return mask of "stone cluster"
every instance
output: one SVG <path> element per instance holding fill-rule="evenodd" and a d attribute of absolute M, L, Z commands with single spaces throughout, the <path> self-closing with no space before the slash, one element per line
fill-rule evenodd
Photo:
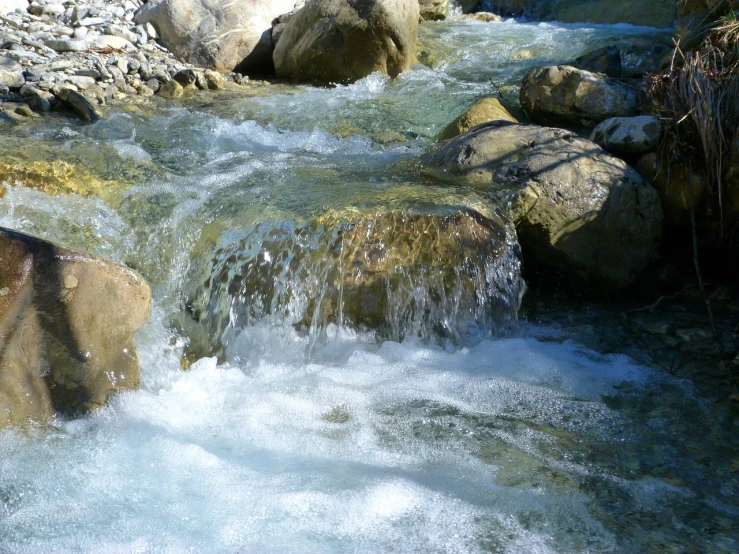
<path fill-rule="evenodd" d="M 156 42 L 157 32 L 152 24 L 135 24 L 134 13 L 143 4 L 142 0 L 126 0 L 121 2 L 70 0 L 33 0 L 26 9 L 18 8 L 4 15 L 0 12 L 0 110 L 5 109 L 4 119 L 33 115 L 37 112 L 49 112 L 60 106 L 85 119 L 94 120 L 99 117 L 98 106 L 133 95 L 149 96 L 155 94 L 170 97 L 181 96 L 185 88 L 215 89 L 224 88 L 224 77 L 218 72 L 200 69 L 178 60 L 165 48 Z M 241 77 L 235 74 L 230 79 L 241 83 Z"/>

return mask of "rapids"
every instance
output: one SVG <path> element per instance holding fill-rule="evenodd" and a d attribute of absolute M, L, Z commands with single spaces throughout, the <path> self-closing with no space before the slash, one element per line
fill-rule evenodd
<path fill-rule="evenodd" d="M 278 222 L 288 234 L 315 216 L 350 211 L 411 210 L 432 204 L 444 215 L 478 202 L 474 191 L 434 182 L 419 171 L 418 159 L 438 132 L 475 99 L 493 93 L 491 81 L 512 99 L 527 68 L 569 60 L 585 49 L 615 39 L 665 39 L 665 33 L 645 28 L 454 20 L 420 27 L 419 65 L 393 82 L 375 74 L 351 86 L 322 89 L 276 85 L 254 87 L 248 94 L 233 92 L 198 94 L 180 103 L 154 101 L 114 109 L 107 119 L 90 126 L 58 118 L 2 130 L 0 150 L 18 159 L 63 160 L 79 164 L 121 192 L 104 199 L 72 194 L 56 197 L 9 183 L 0 204 L 0 225 L 90 250 L 139 269 L 152 284 L 155 309 L 137 341 L 142 368 L 142 390 L 118 395 L 102 410 L 82 419 L 58 419 L 47 427 L 0 432 L 0 553 L 57 552 L 735 552 L 739 549 L 739 481 L 730 454 L 719 449 L 732 431 L 691 385 L 618 354 L 603 355 L 558 335 L 558 330 L 522 321 L 502 337 L 489 325 L 457 337 L 410 332 L 403 341 L 378 341 L 374 332 L 333 321 L 307 332 L 294 324 L 305 317 L 307 301 L 298 293 L 277 310 L 235 319 L 219 331 L 220 357 L 201 357 L 184 373 L 180 363 L 187 341 L 179 330 L 193 319 L 183 312 L 192 275 L 210 271 L 210 247 L 233 245 Z M 320 264 L 308 267 L 302 280 L 286 274 L 284 284 L 299 292 L 321 285 Z M 251 261 L 266 256 L 259 244 L 240 252 Z M 419 285 L 407 294 L 424 296 L 430 289 Z M 309 239 L 325 245 L 327 235 L 316 232 Z"/>

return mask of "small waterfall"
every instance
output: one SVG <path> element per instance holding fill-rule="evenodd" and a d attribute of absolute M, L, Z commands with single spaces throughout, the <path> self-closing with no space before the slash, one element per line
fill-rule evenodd
<path fill-rule="evenodd" d="M 519 247 L 513 229 L 502 221 L 492 221 L 471 210 L 445 215 L 391 211 L 347 219 L 330 214 L 299 226 L 293 222 L 261 223 L 241 232 L 239 237 L 215 249 L 190 277 L 185 306 L 191 320 L 178 322 L 192 343 L 194 357 L 224 353 L 223 335 L 266 323 L 273 327 L 290 326 L 308 334 L 311 349 L 316 341 L 325 339 L 325 329 L 328 324 L 375 330 L 379 338 L 397 341 L 416 336 L 424 340 L 443 339 L 462 345 L 505 330 L 515 321 L 525 286 L 520 275 Z"/>

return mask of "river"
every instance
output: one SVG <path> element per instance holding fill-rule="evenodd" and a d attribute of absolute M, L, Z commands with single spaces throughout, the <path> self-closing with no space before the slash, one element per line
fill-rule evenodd
<path fill-rule="evenodd" d="M 0 552 L 513 552 L 739 552 L 739 479 L 729 455 L 720 450 L 726 425 L 691 385 L 621 354 L 601 354 L 571 340 L 553 340 L 558 331 L 527 321 L 508 321 L 506 334 L 480 324 L 469 334 L 391 333 L 380 340 L 374 331 L 333 322 L 308 330 L 297 324 L 308 310 L 300 294 L 322 280 L 317 265 L 283 277 L 282 286 L 296 292 L 284 307 L 231 311 L 215 357 L 196 357 L 188 371 L 182 371 L 184 305 L 192 275 L 211 271 L 212 245 L 242 244 L 247 259 L 276 228 L 288 237 L 315 215 L 350 210 L 408 209 L 432 203 L 443 211 L 470 197 L 467 189 L 434 182 L 419 169 L 419 158 L 446 124 L 479 97 L 495 94 L 493 84 L 512 99 L 527 68 L 570 60 L 585 49 L 615 39 L 646 40 L 666 35 L 647 28 L 506 21 L 492 24 L 456 19 L 420 26 L 420 64 L 393 81 L 378 75 L 332 89 L 258 84 L 244 92 L 197 93 L 180 103 L 154 100 L 115 108 L 108 118 L 91 126 L 62 118 L 3 129 L 0 148 L 26 159 L 71 161 L 87 168 L 111 188 L 102 198 L 73 195 L 52 196 L 24 187 L 9 187 L 0 202 L 0 225 L 79 247 L 138 268 L 150 281 L 154 296 L 153 316 L 136 339 L 142 366 L 142 389 L 121 394 L 95 414 L 34 429 L 0 432 Z M 316 230 L 309 240 L 320 243 L 328 236 Z"/>

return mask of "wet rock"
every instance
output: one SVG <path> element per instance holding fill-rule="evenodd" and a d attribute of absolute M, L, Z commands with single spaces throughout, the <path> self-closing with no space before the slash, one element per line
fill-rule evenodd
<path fill-rule="evenodd" d="M 675 163 L 668 167 L 662 167 L 657 153 L 649 153 L 639 158 L 634 167 L 658 192 L 663 209 L 666 227 L 673 228 L 687 227 L 690 223 L 690 213 L 694 206 L 700 206 L 705 198 L 708 190 L 705 178 L 694 171 L 690 170 L 685 163 Z"/>
<path fill-rule="evenodd" d="M 211 70 L 207 70 L 204 72 L 204 76 L 207 86 L 207 88 L 213 90 L 220 90 L 225 88 L 225 81 L 222 75 L 216 71 Z"/>
<path fill-rule="evenodd" d="M 197 271 L 191 275 L 186 307 L 191 316 L 181 323 L 192 342 L 192 358 L 221 352 L 220 339 L 229 326 L 234 330 L 266 315 L 318 333 L 327 323 L 340 321 L 347 325 L 375 329 L 382 337 L 399 340 L 406 336 L 439 336 L 462 340 L 475 328 L 482 333 L 505 328 L 516 316 L 524 288 L 520 275 L 519 251 L 513 228 L 498 217 L 487 218 L 474 211 L 440 207 L 423 213 L 407 213 L 400 210 L 361 214 L 355 210 L 325 214 L 297 227 L 289 222 L 266 222 L 244 230 L 245 237 L 214 248 L 204 248 Z"/>
<path fill-rule="evenodd" d="M 37 115 L 28 105 L 21 105 L 14 110 L 16 114 L 26 117 L 38 117 L 38 113 Z"/>
<path fill-rule="evenodd" d="M 354 82 L 378 70 L 393 77 L 410 68 L 415 61 L 415 48 L 419 16 L 419 6 L 417 0 L 313 0 L 290 19 L 274 51 L 275 70 L 279 77 L 296 82 L 309 82 L 318 84 L 347 83 Z"/>
<path fill-rule="evenodd" d="M 577 57 L 571 65 L 579 69 L 594 73 L 601 73 L 613 78 L 619 78 L 622 74 L 622 67 L 621 54 L 619 48 L 614 45 L 609 45 L 583 54 Z"/>
<path fill-rule="evenodd" d="M 177 81 L 172 80 L 165 83 L 161 84 L 158 91 L 158 95 L 165 98 L 170 98 L 172 99 L 182 97 L 184 93 L 184 89 Z"/>
<path fill-rule="evenodd" d="M 611 118 L 599 124 L 592 132 L 590 140 L 601 146 L 610 152 L 617 155 L 640 154 L 656 151 L 663 132 L 663 125 L 658 119 L 652 116 L 637 116 L 626 118 Z"/>
<path fill-rule="evenodd" d="M 427 21 L 445 20 L 448 7 L 448 0 L 419 0 L 420 18 Z"/>
<path fill-rule="evenodd" d="M 152 24 L 159 36 L 160 42 L 181 59 L 200 66 L 225 72 L 232 71 L 238 66 L 261 66 L 270 64 L 272 52 L 271 38 L 267 42 L 267 48 L 263 49 L 264 43 L 263 34 L 271 35 L 271 23 L 274 18 L 293 9 L 296 0 L 244 0 L 240 2 L 223 2 L 215 0 L 151 0 L 140 8 L 135 17 L 135 22 L 139 24 Z"/>
<path fill-rule="evenodd" d="M 486 23 L 494 22 L 498 22 L 502 21 L 502 17 L 498 15 L 488 12 L 478 12 L 467 15 L 468 18 L 477 20 Z"/>
<path fill-rule="evenodd" d="M 44 422 L 55 413 L 75 414 L 101 407 L 114 392 L 138 387 L 140 370 L 133 338 L 135 332 L 148 320 L 150 305 L 150 290 L 143 278 L 130 269 L 100 258 L 19 233 L 0 228 L 0 335 L 0 427 L 25 423 L 29 421 Z"/>
<path fill-rule="evenodd" d="M 97 108 L 86 98 L 78 92 L 66 87 L 56 87 L 54 93 L 64 106 L 84 120 L 91 122 L 96 122 L 101 118 L 101 114 Z"/>
<path fill-rule="evenodd" d="M 476 102 L 476 103 L 446 127 L 439 135 L 438 140 L 447 140 L 466 132 L 478 125 L 494 121 L 503 120 L 517 123 L 517 121 L 506 109 L 497 98 L 484 98 Z"/>
<path fill-rule="evenodd" d="M 612 117 L 636 116 L 640 105 L 636 90 L 602 75 L 592 73 L 569 66 L 549 66 L 535 69 L 524 78 L 520 94 L 521 105 L 537 123 L 550 124 L 564 121 L 587 124 L 595 124 Z"/>
<path fill-rule="evenodd" d="M 524 253 L 543 264 L 616 288 L 630 284 L 656 255 L 662 229 L 663 216 L 657 192 L 624 162 L 605 153 L 600 147 L 565 130 L 509 123 L 500 121 L 477 127 L 465 134 L 437 146 L 426 159 L 429 170 L 442 177 L 485 188 L 495 205 L 507 206 L 516 225 Z"/>

